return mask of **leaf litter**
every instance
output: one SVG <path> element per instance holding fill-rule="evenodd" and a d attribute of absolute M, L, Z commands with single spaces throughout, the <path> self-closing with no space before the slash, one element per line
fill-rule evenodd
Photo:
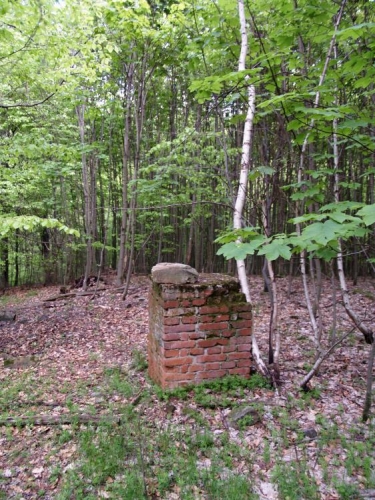
<path fill-rule="evenodd" d="M 290 296 L 288 278 L 277 278 L 280 300 L 279 328 L 282 334 L 281 367 L 282 385 L 278 394 L 268 388 L 259 388 L 234 395 L 228 394 L 229 407 L 200 405 L 190 393 L 187 398 L 172 397 L 167 401 L 157 396 L 145 370 L 135 368 L 146 355 L 148 322 L 147 297 L 150 284 L 146 276 L 133 277 L 126 301 L 106 275 L 106 288 L 96 295 L 75 296 L 52 302 L 46 300 L 59 294 L 58 287 L 8 290 L 3 308 L 17 313 L 16 322 L 0 323 L 0 405 L 2 418 L 19 419 L 18 424 L 0 427 L 0 498 L 50 499 L 58 497 L 65 474 L 77 467 L 80 460 L 79 447 L 74 437 L 74 430 L 86 426 L 73 418 L 80 415 L 110 418 L 122 411 L 125 405 L 132 405 L 151 428 L 170 432 L 177 448 L 183 452 L 186 445 L 177 433 L 189 428 L 202 442 L 202 420 L 217 441 L 224 437 L 237 448 L 231 455 L 232 469 L 222 468 L 217 480 L 231 473 L 251 478 L 256 499 L 286 498 L 281 480 L 283 467 L 299 468 L 316 486 L 318 498 L 329 500 L 346 498 L 336 483 L 355 485 L 363 498 L 371 498 L 375 473 L 374 452 L 370 457 L 367 475 L 347 442 L 354 441 L 358 446 L 370 439 L 374 440 L 372 420 L 367 426 L 361 423 L 369 348 L 358 333 L 354 333 L 332 354 L 312 381 L 310 393 L 302 394 L 297 386 L 315 358 L 312 335 L 300 280 L 293 278 Z M 261 279 L 250 277 L 254 305 L 254 327 L 262 353 L 267 352 L 270 303 Z M 353 307 L 365 317 L 373 321 L 375 309 L 373 280 L 363 279 L 351 292 Z M 332 325 L 333 307 L 329 280 L 323 282 L 321 309 L 324 336 L 328 338 Z M 231 425 L 230 414 L 233 408 L 254 404 L 257 420 L 244 427 Z M 185 498 L 177 482 L 162 494 L 149 476 L 146 483 L 151 498 Z M 336 331 L 345 332 L 353 328 L 338 300 Z M 206 455 L 204 445 L 197 455 L 197 469 L 207 470 L 212 466 L 211 457 Z M 21 418 L 36 417 L 51 423 L 44 425 L 20 425 Z M 117 498 L 102 485 L 97 489 L 96 498 Z M 210 498 L 196 484 L 194 498 Z M 53 422 L 70 415 L 73 421 L 56 426 Z M 110 476 L 107 481 L 109 485 L 116 480 Z M 146 391 L 148 396 L 143 403 L 142 396 Z"/>

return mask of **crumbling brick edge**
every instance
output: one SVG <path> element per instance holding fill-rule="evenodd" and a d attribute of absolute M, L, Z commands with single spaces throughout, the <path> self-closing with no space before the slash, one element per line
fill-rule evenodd
<path fill-rule="evenodd" d="M 161 284 L 153 282 L 150 290 L 149 299 L 148 368 L 150 378 L 164 389 L 192 384 L 229 375 L 240 375 L 246 377 L 250 376 L 251 356 L 252 310 L 240 288 L 238 280 L 230 276 L 219 274 L 199 274 L 199 282 L 190 284 Z"/>

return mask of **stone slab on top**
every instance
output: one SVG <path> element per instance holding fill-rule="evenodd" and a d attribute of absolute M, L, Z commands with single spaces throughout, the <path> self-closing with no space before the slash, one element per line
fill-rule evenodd
<path fill-rule="evenodd" d="M 151 275 L 153 282 L 161 284 L 166 284 L 166 283 L 179 285 L 180 284 L 190 283 L 194 283 L 198 281 L 199 274 L 195 269 L 188 265 L 177 263 L 159 263 L 153 267 L 151 271 Z"/>

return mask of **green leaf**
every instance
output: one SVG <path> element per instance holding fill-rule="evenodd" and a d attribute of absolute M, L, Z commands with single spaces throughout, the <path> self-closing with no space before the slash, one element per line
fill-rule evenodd
<path fill-rule="evenodd" d="M 79 236 L 79 232 L 73 228 L 69 228 L 56 219 L 48 218 L 44 219 L 37 216 L 13 216 L 15 217 L 0 216 L 0 235 L 5 236 L 11 231 L 17 229 L 22 229 L 26 231 L 32 231 L 36 230 L 41 227 L 55 228 L 67 234 Z"/>
<path fill-rule="evenodd" d="M 340 232 L 341 225 L 332 220 L 328 220 L 323 223 L 319 222 L 314 223 L 308 226 L 303 230 L 302 235 L 303 239 L 308 240 L 314 241 L 322 246 L 327 245 L 331 241 L 337 239 L 338 235 Z"/>
<path fill-rule="evenodd" d="M 217 251 L 217 255 L 223 255 L 227 260 L 233 258 L 237 260 L 243 260 L 246 258 L 247 254 L 245 247 L 244 249 L 244 244 L 240 243 L 238 244 L 234 242 L 231 242 L 224 245 Z"/>
<path fill-rule="evenodd" d="M 357 215 L 361 216 L 365 225 L 367 226 L 371 225 L 375 223 L 375 204 L 374 204 L 363 207 L 357 213 Z"/>
<path fill-rule="evenodd" d="M 308 198 L 312 198 L 317 196 L 322 195 L 322 191 L 319 186 L 314 186 L 304 191 L 298 192 L 291 195 L 291 199 L 294 200 L 302 200 Z"/>
<path fill-rule="evenodd" d="M 279 239 L 275 239 L 270 243 L 264 246 L 258 251 L 258 255 L 264 255 L 270 261 L 276 260 L 280 256 L 288 260 L 291 258 L 291 252 L 290 247 L 286 244 L 284 240 Z"/>
<path fill-rule="evenodd" d="M 249 173 L 249 180 L 254 181 L 254 180 L 262 175 L 273 175 L 275 171 L 275 169 L 269 166 L 259 166 L 252 169 Z"/>
<path fill-rule="evenodd" d="M 305 214 L 305 215 L 290 219 L 289 222 L 293 223 L 294 224 L 298 224 L 313 220 L 317 220 L 318 221 L 322 220 L 326 218 L 326 215 L 320 214 Z"/>
<path fill-rule="evenodd" d="M 320 209 L 321 212 L 330 211 L 338 211 L 355 210 L 359 208 L 363 207 L 364 204 L 359 202 L 345 201 L 341 201 L 343 202 L 336 202 L 324 205 Z"/>
<path fill-rule="evenodd" d="M 373 30 L 375 26 L 375 23 L 369 22 L 368 23 L 364 23 L 353 26 L 351 26 L 348 28 L 340 30 L 336 32 L 336 37 L 341 39 L 342 40 L 346 40 L 350 38 L 356 39 L 363 35 L 364 30 L 368 28 L 368 29 Z"/>
<path fill-rule="evenodd" d="M 235 258 L 237 260 L 244 260 L 247 255 L 253 255 L 257 249 L 265 243 L 268 239 L 262 235 L 258 235 L 258 237 L 254 239 L 249 243 L 245 243 L 231 242 L 224 245 L 218 250 L 217 255 L 223 255 L 227 260 L 231 258 Z"/>

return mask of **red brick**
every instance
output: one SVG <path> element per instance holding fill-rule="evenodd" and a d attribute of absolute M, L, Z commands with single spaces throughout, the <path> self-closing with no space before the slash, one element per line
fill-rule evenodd
<path fill-rule="evenodd" d="M 202 348 L 194 348 L 190 350 L 190 354 L 194 356 L 203 354 L 204 353 L 204 349 Z"/>
<path fill-rule="evenodd" d="M 176 300 L 166 300 L 165 302 L 164 300 L 163 307 L 164 309 L 177 308 L 179 306 L 179 302 Z"/>
<path fill-rule="evenodd" d="M 183 292 L 181 295 L 182 298 L 185 299 L 193 299 L 195 296 L 194 292 Z"/>
<path fill-rule="evenodd" d="M 186 349 L 187 348 L 183 349 L 180 349 L 179 352 L 179 357 L 189 356 L 191 352 L 191 349 Z M 166 352 L 168 352 L 167 350 Z"/>
<path fill-rule="evenodd" d="M 242 367 L 244 368 L 238 368 L 230 369 L 229 372 L 232 375 L 238 375 L 249 376 L 249 368 Z"/>
<path fill-rule="evenodd" d="M 218 347 L 213 347 L 209 348 L 206 350 L 207 354 L 218 354 L 222 353 L 222 347 L 220 346 L 216 346 Z"/>
<path fill-rule="evenodd" d="M 177 366 L 190 364 L 193 362 L 193 358 L 189 357 L 177 358 L 165 359 L 163 365 L 166 367 L 172 367 Z"/>
<path fill-rule="evenodd" d="M 216 315 L 206 315 L 200 316 L 200 323 L 216 323 L 224 321 L 229 321 L 230 318 L 228 314 L 218 314 Z"/>
<path fill-rule="evenodd" d="M 206 323 L 199 326 L 199 328 L 201 331 L 212 330 L 218 330 L 227 329 L 228 327 L 228 323 L 226 322 L 219 322 L 217 323 Z"/>
<path fill-rule="evenodd" d="M 195 308 L 189 308 L 175 307 L 177 308 L 168 309 L 164 311 L 164 316 L 171 317 L 189 315 L 194 315 L 195 313 Z"/>
<path fill-rule="evenodd" d="M 229 314 L 219 314 L 214 317 L 214 321 L 216 322 L 227 321 L 230 319 L 229 316 Z"/>
<path fill-rule="evenodd" d="M 214 378 L 220 378 L 226 375 L 228 373 L 224 370 L 210 370 L 212 371 L 201 372 L 197 374 L 196 379 L 198 380 Z"/>
<path fill-rule="evenodd" d="M 249 328 L 249 327 L 251 323 L 247 320 L 242 320 L 238 321 L 232 321 L 231 324 L 232 328 L 238 329 L 245 328 Z"/>
<path fill-rule="evenodd" d="M 235 331 L 231 329 L 226 329 L 228 330 L 222 330 L 220 333 L 221 337 L 231 337 L 235 335 Z"/>
<path fill-rule="evenodd" d="M 244 329 L 237 330 L 237 334 L 241 335 L 242 336 L 246 336 L 244 335 L 251 336 L 252 332 L 251 328 L 242 328 Z"/>
<path fill-rule="evenodd" d="M 211 355 L 207 355 L 197 356 L 197 362 L 201 363 L 212 362 L 221 361 L 225 361 L 226 359 L 226 355 L 224 354 L 213 354 Z"/>
<path fill-rule="evenodd" d="M 208 305 L 210 306 L 205 306 L 201 307 L 200 312 L 202 314 L 212 314 L 225 313 L 229 312 L 229 310 L 228 306 L 224 305 Z"/>
<path fill-rule="evenodd" d="M 189 370 L 189 366 L 191 365 L 182 365 L 180 368 L 180 373 L 187 373 Z"/>
<path fill-rule="evenodd" d="M 205 364 L 199 364 L 195 363 L 189 366 L 188 372 L 195 372 L 204 371 L 205 367 Z"/>
<path fill-rule="evenodd" d="M 233 352 L 237 351 L 237 346 L 235 345 L 230 345 L 228 346 L 224 346 L 222 349 L 223 353 L 226 353 Z"/>
<path fill-rule="evenodd" d="M 183 374 L 179 373 L 164 373 L 163 376 L 164 381 L 186 381 L 193 380 L 194 378 L 194 374 L 186 373 Z"/>
<path fill-rule="evenodd" d="M 185 307 L 190 307 L 192 305 L 192 301 L 190 300 L 185 300 L 187 299 L 183 300 L 180 302 L 180 306 Z"/>
<path fill-rule="evenodd" d="M 231 312 L 247 312 L 251 311 L 252 308 L 250 304 L 246 303 L 244 303 L 242 304 L 232 305 L 231 310 Z"/>
<path fill-rule="evenodd" d="M 206 338 L 206 333 L 202 332 L 193 332 L 189 334 L 189 339 L 194 340 L 199 339 Z"/>
<path fill-rule="evenodd" d="M 220 367 L 221 363 L 220 362 L 216 362 L 214 363 L 207 363 L 203 366 L 205 366 L 205 371 L 213 370 L 217 370 L 221 368 Z"/>
<path fill-rule="evenodd" d="M 222 369 L 226 369 L 235 368 L 236 366 L 236 362 L 234 361 L 229 361 L 221 363 L 221 367 Z"/>
<path fill-rule="evenodd" d="M 167 341 L 167 342 L 172 341 L 189 340 L 189 333 L 167 333 L 162 336 L 162 340 Z"/>
<path fill-rule="evenodd" d="M 239 352 L 242 351 L 246 351 L 250 352 L 251 350 L 251 344 L 243 344 L 238 346 L 238 350 Z"/>
<path fill-rule="evenodd" d="M 237 316 L 242 319 L 246 319 L 251 320 L 252 318 L 252 312 L 242 312 Z"/>
<path fill-rule="evenodd" d="M 213 323 L 215 320 L 215 316 L 211 315 L 201 315 L 199 319 L 199 322 L 202 323 Z"/>
<path fill-rule="evenodd" d="M 191 340 L 187 340 L 189 341 L 179 341 L 165 342 L 164 347 L 164 349 L 168 350 L 172 349 L 176 349 L 191 348 L 195 347 L 195 342 Z"/>
<path fill-rule="evenodd" d="M 239 368 L 244 367 L 250 367 L 251 365 L 251 360 L 249 359 L 242 359 L 244 360 L 239 360 L 237 363 L 237 365 Z"/>
<path fill-rule="evenodd" d="M 185 324 L 191 324 L 199 322 L 197 316 L 184 316 L 186 317 L 182 317 L 182 323 Z"/>
<path fill-rule="evenodd" d="M 229 341 L 228 339 L 223 339 L 217 337 L 210 339 L 198 340 L 197 342 L 197 346 L 200 347 L 214 347 L 218 345 L 226 345 L 230 342 Z"/>
<path fill-rule="evenodd" d="M 247 352 L 236 352 L 234 353 L 229 353 L 228 356 L 228 360 L 232 360 L 243 359 L 249 358 L 249 353 Z"/>
<path fill-rule="evenodd" d="M 177 325 L 165 326 L 164 330 L 166 334 L 171 333 L 186 332 L 195 331 L 195 327 L 196 328 L 194 324 L 179 324 Z"/>
<path fill-rule="evenodd" d="M 170 326 L 173 325 L 178 325 L 180 322 L 180 318 L 178 317 L 173 317 L 169 318 L 165 317 L 164 320 L 164 325 Z"/>
<path fill-rule="evenodd" d="M 203 298 L 197 298 L 192 301 L 192 305 L 195 306 L 203 306 L 206 302 L 207 301 Z"/>
<path fill-rule="evenodd" d="M 168 358 L 169 357 L 178 357 L 180 352 L 180 350 L 167 350 L 166 352 L 165 350 L 164 356 Z"/>
<path fill-rule="evenodd" d="M 202 339 L 197 341 L 197 346 L 202 348 L 213 347 L 219 344 L 219 340 L 221 340 L 217 338 L 214 338 L 210 339 Z"/>

